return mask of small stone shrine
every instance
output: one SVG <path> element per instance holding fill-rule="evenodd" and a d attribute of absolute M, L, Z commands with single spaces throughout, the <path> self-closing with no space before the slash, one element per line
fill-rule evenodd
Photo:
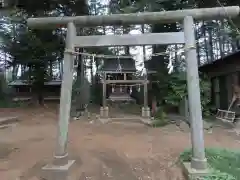
<path fill-rule="evenodd" d="M 106 102 L 111 103 L 133 102 L 135 101 L 131 96 L 131 85 L 138 84 L 144 84 L 144 106 L 142 109 L 142 117 L 150 119 L 150 110 L 148 106 L 147 105 L 147 75 L 144 80 L 137 80 L 133 78 L 133 74 L 136 73 L 135 61 L 131 58 L 129 58 L 123 57 L 125 58 L 110 59 L 106 59 L 105 58 L 103 67 L 100 70 L 103 76 L 102 85 L 103 83 L 103 101 L 102 106 L 100 112 L 100 118 L 103 119 L 108 119 L 109 117 L 109 110 Z"/>

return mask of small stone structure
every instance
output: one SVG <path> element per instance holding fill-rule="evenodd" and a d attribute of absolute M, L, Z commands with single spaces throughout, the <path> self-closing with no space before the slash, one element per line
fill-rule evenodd
<path fill-rule="evenodd" d="M 109 112 L 106 112 L 110 109 L 107 106 L 107 100 L 114 102 L 119 102 L 134 101 L 134 99 L 130 96 L 130 92 L 129 85 L 134 85 L 135 83 L 139 83 L 144 84 L 144 106 L 142 109 L 142 118 L 146 119 L 150 119 L 151 118 L 150 113 L 150 109 L 147 105 L 147 75 L 146 75 L 144 80 L 136 80 L 132 79 L 132 74 L 136 73 L 135 61 L 131 58 L 120 58 L 116 59 L 108 59 L 104 60 L 104 64 L 101 70 L 100 70 L 103 76 L 102 82 L 103 88 L 103 99 L 102 106 L 100 112 L 100 118 L 102 122 L 108 122 L 109 120 Z M 108 96 L 106 95 L 109 94 Z"/>

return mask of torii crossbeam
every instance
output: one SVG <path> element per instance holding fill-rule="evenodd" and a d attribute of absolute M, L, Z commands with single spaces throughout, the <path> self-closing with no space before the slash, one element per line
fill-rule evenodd
<path fill-rule="evenodd" d="M 117 25 L 136 24 L 142 24 L 165 23 L 170 23 L 181 22 L 186 16 L 190 16 L 197 20 L 203 20 L 220 19 L 228 17 L 231 18 L 235 17 L 239 15 L 239 6 L 231 6 L 229 7 L 225 7 L 195 9 L 180 10 L 174 11 L 149 12 L 136 13 L 124 14 L 100 15 L 96 16 L 85 16 L 63 17 L 53 17 L 33 18 L 29 18 L 27 21 L 29 27 L 40 28 L 48 28 L 59 27 L 59 25 L 66 25 L 70 22 L 72 22 L 76 25 L 79 25 L 80 27 L 95 26 Z"/>
<path fill-rule="evenodd" d="M 60 165 L 55 169 L 59 170 L 62 167 L 69 167 L 75 161 L 62 161 L 67 159 L 67 151 L 66 149 L 68 137 L 68 129 L 71 100 L 71 96 L 73 76 L 73 65 L 74 57 L 73 52 L 75 46 L 82 47 L 110 46 L 127 45 L 161 44 L 176 43 L 184 43 L 186 48 L 185 52 L 187 69 L 187 78 L 189 105 L 190 120 L 192 129 L 191 134 L 193 155 L 190 167 L 203 173 L 207 168 L 207 163 L 205 155 L 202 114 L 200 97 L 199 78 L 198 71 L 197 54 L 195 46 L 194 20 L 207 20 L 214 19 L 233 18 L 239 15 L 240 8 L 236 5 L 231 7 L 206 8 L 202 9 L 192 9 L 173 11 L 154 12 L 127 14 L 120 14 L 96 16 L 55 17 L 29 18 L 27 21 L 29 27 L 36 28 L 55 28 L 61 25 L 67 26 L 66 49 L 64 56 L 63 79 L 61 91 L 58 137 L 55 159 L 60 160 Z M 82 27 L 93 26 L 118 25 L 135 24 L 169 23 L 175 22 L 183 22 L 184 32 L 165 33 L 139 35 L 138 37 L 132 37 L 128 35 L 125 35 L 121 37 L 112 35 L 110 40 L 109 35 L 98 37 L 100 36 L 86 37 L 76 36 L 76 26 Z M 147 35 L 151 38 L 146 38 Z M 53 170 L 52 166 L 50 169 Z"/>

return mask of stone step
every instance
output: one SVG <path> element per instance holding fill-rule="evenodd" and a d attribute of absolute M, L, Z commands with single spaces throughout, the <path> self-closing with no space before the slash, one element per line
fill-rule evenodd
<path fill-rule="evenodd" d="M 138 123 L 147 125 L 151 125 L 152 121 L 150 119 L 146 119 L 139 117 L 126 117 L 124 118 L 119 117 L 115 118 L 109 118 L 109 119 L 108 123 L 112 122 L 110 123 Z"/>
<path fill-rule="evenodd" d="M 19 121 L 19 118 L 15 116 L 16 117 L 4 117 L 0 118 L 0 126 L 4 125 L 11 124 L 15 123 Z"/>
<path fill-rule="evenodd" d="M 14 127 L 18 126 L 17 125 L 17 123 L 12 123 L 10 124 L 0 125 L 0 129 L 4 129 Z"/>

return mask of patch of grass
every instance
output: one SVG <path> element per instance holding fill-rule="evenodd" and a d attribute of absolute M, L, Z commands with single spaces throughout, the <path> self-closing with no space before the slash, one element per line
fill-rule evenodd
<path fill-rule="evenodd" d="M 229 150 L 223 149 L 217 149 L 213 148 L 211 149 L 206 149 L 206 157 L 208 161 L 208 163 L 211 169 L 213 169 L 213 173 L 210 175 L 202 178 L 202 180 L 240 180 L 240 152 L 236 151 Z M 191 161 L 192 152 L 189 150 L 183 152 L 180 156 L 180 160 L 183 162 L 187 162 Z"/>
<path fill-rule="evenodd" d="M 130 103 L 126 103 L 124 104 L 120 104 L 120 106 L 121 110 L 122 110 L 126 113 L 139 115 L 141 114 L 141 110 L 142 106 L 140 105 Z"/>
<path fill-rule="evenodd" d="M 152 124 L 153 127 L 161 127 L 169 124 L 170 122 L 167 117 L 166 113 L 160 108 L 154 115 L 154 120 Z"/>
<path fill-rule="evenodd" d="M 1 101 L 0 99 L 0 108 L 12 108 L 23 107 L 25 104 L 23 102 L 17 101 L 6 100 L 2 99 Z"/>

